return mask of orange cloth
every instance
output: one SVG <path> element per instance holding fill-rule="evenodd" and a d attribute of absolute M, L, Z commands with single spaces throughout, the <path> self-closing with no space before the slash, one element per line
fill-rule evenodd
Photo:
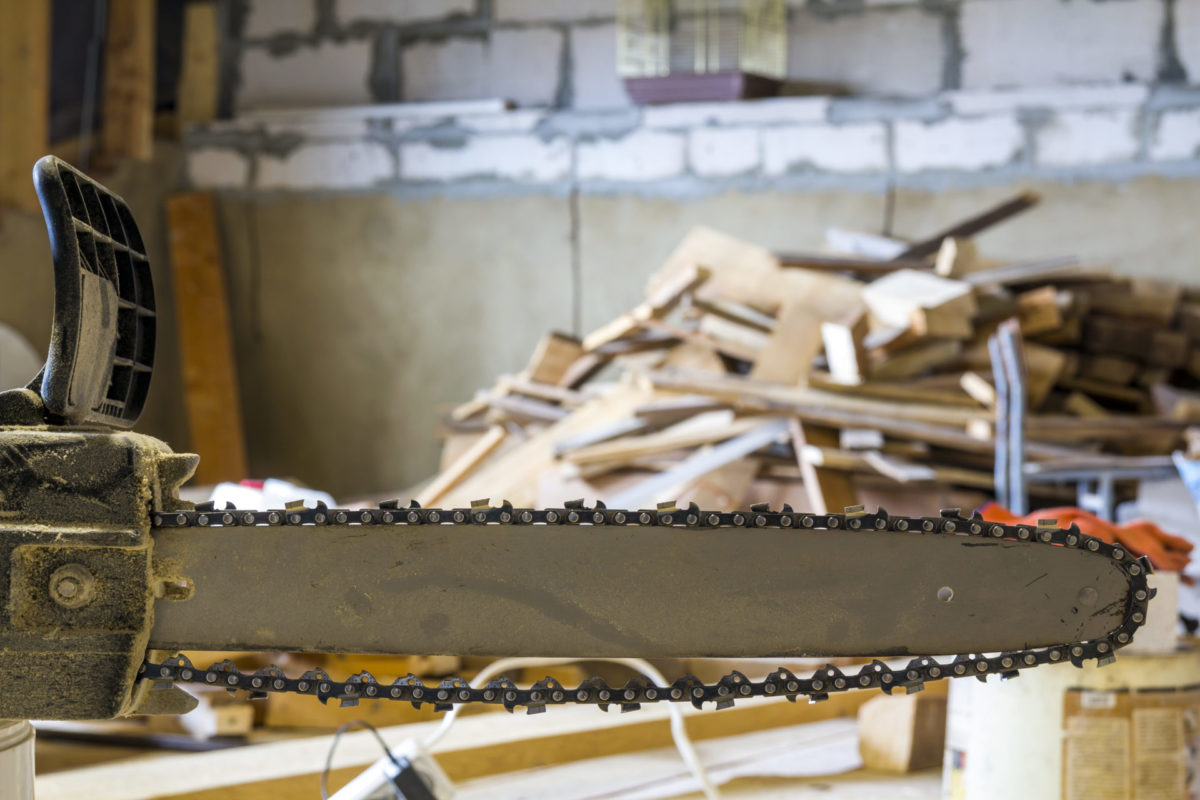
<path fill-rule="evenodd" d="M 1146 555 L 1156 569 L 1182 572 L 1191 560 L 1189 554 L 1194 546 L 1186 539 L 1166 533 L 1153 523 L 1141 519 L 1120 525 L 1106 521 L 1091 513 L 1077 507 L 1060 507 L 1044 509 L 1019 517 L 993 501 L 979 510 L 985 520 L 1007 524 L 1036 525 L 1039 519 L 1056 519 L 1058 526 L 1065 528 L 1074 523 L 1078 525 L 1081 532 L 1111 543 L 1119 543 L 1136 555 Z"/>

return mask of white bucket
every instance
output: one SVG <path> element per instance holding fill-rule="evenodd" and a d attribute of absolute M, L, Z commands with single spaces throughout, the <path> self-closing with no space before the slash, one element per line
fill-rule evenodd
<path fill-rule="evenodd" d="M 0 800 L 34 800 L 34 729 L 27 721 L 0 721 Z"/>

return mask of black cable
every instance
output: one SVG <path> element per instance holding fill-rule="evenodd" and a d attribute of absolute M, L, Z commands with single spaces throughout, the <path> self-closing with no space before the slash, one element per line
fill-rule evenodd
<path fill-rule="evenodd" d="M 320 778 L 320 788 L 322 800 L 329 800 L 328 787 L 328 778 L 332 768 L 333 757 L 342 734 L 355 727 L 361 727 L 371 732 L 380 744 L 385 754 L 401 773 L 405 767 L 399 762 L 381 735 L 375 727 L 364 720 L 353 720 L 342 725 L 335 732 L 327 756 L 325 765 Z"/>

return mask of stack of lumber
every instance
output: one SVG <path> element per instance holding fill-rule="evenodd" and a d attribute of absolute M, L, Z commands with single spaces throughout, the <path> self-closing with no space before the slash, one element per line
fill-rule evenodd
<path fill-rule="evenodd" d="M 927 513 L 940 504 L 969 508 L 992 496 L 996 397 L 987 339 L 1004 320 L 1018 319 L 1023 341 L 1027 396 L 1026 457 L 1030 461 L 1091 460 L 1171 452 L 1200 413 L 1200 293 L 1169 283 L 1123 277 L 1064 258 L 1015 263 L 982 258 L 971 236 L 1034 205 L 1036 196 L 1023 195 L 918 242 L 909 242 L 839 230 L 828 236 L 840 254 L 783 255 L 705 228 L 692 230 L 649 281 L 643 302 L 581 339 L 553 332 L 541 341 L 523 372 L 505 376 L 445 416 L 442 471 L 415 494 L 422 506 L 462 507 L 483 498 L 526 506 L 560 506 L 568 497 L 602 501 L 611 507 L 647 507 L 674 500 L 722 510 L 762 501 L 820 512 L 863 503 L 884 505 L 894 513 Z M 1032 490 L 1061 500 L 1064 487 L 1036 486 Z"/>

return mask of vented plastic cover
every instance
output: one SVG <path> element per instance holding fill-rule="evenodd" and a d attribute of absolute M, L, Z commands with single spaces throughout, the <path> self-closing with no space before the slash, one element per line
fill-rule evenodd
<path fill-rule="evenodd" d="M 143 241 L 128 207 L 122 199 L 55 156 L 45 156 L 34 167 L 34 180 L 48 229 L 53 258 L 55 281 L 55 307 L 48 359 L 41 373 L 29 386 L 40 393 L 49 412 L 71 423 L 101 423 L 124 428 L 132 427 L 140 416 L 149 390 L 155 351 L 156 317 L 152 276 Z"/>

